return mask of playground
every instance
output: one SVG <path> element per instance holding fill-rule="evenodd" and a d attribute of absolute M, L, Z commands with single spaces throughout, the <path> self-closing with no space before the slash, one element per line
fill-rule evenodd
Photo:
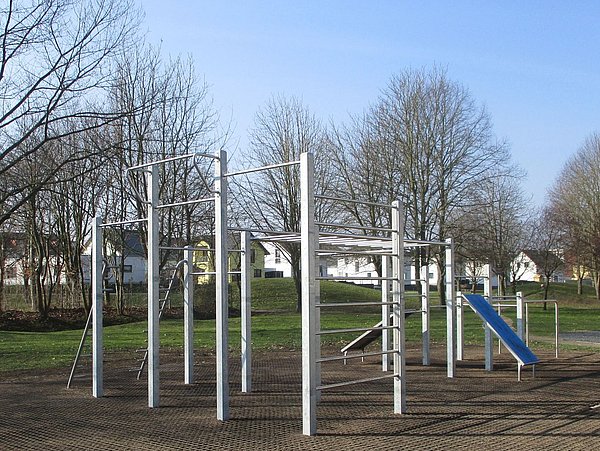
<path fill-rule="evenodd" d="M 600 386 L 600 363 L 595 352 L 562 352 L 557 360 L 551 350 L 537 353 L 546 363 L 537 365 L 535 379 L 527 369 L 521 383 L 515 380 L 515 361 L 507 352 L 495 357 L 495 372 L 482 371 L 482 347 L 467 346 L 454 378 L 446 378 L 445 352 L 442 347 L 433 347 L 430 366 L 421 366 L 421 346 L 409 345 L 407 349 L 407 371 L 409 407 L 404 415 L 392 415 L 392 380 L 386 379 L 324 392 L 318 407 L 319 431 L 314 437 L 302 435 L 301 352 L 255 352 L 253 393 L 241 393 L 240 358 L 230 360 L 230 418 L 223 423 L 215 418 L 216 404 L 215 355 L 197 352 L 194 364 L 198 382 L 190 385 L 183 384 L 180 352 L 161 352 L 161 409 L 149 409 L 145 404 L 146 382 L 123 370 L 123 360 L 130 360 L 130 355 L 111 354 L 106 357 L 105 396 L 97 400 L 89 396 L 90 381 L 80 381 L 67 391 L 64 384 L 67 368 L 6 374 L 0 383 L 0 441 L 2 449 L 257 449 L 430 449 L 532 449 L 559 450 L 596 449 L 600 442 Z M 366 357 L 364 362 L 354 360 L 348 363 L 357 378 L 366 377 L 381 366 L 380 358 Z M 339 361 L 322 372 L 327 381 L 343 380 L 349 368 Z"/>
<path fill-rule="evenodd" d="M 490 266 L 486 265 L 483 295 L 457 293 L 453 240 L 423 241 L 405 239 L 402 203 L 383 204 L 322 196 L 314 192 L 314 163 L 312 154 L 302 154 L 299 161 L 227 173 L 227 155 L 221 151 L 218 155 L 192 154 L 130 167 L 146 177 L 148 197 L 138 199 L 147 205 L 148 218 L 103 223 L 100 217 L 95 217 L 92 232 L 91 279 L 92 308 L 64 390 L 64 372 L 53 370 L 9 372 L 2 385 L 0 404 L 11 413 L 0 420 L 0 442 L 18 448 L 244 449 L 396 449 L 407 446 L 424 449 L 450 449 L 472 447 L 583 449 L 594 445 L 600 430 L 597 352 L 573 351 L 559 354 L 559 317 L 557 301 L 553 313 L 555 349 L 529 350 L 529 305 L 542 302 L 518 293 L 513 297 L 494 298 Z M 105 335 L 103 314 L 105 271 L 110 267 L 103 253 L 103 234 L 112 227 L 130 226 L 141 221 L 147 222 L 148 264 L 147 303 L 147 347 L 138 349 L 142 356 L 134 374 L 127 371 L 131 356 L 108 351 L 111 331 Z M 301 249 L 301 351 L 253 350 L 251 291 L 251 241 L 298 244 Z M 227 220 L 227 182 L 233 177 L 290 166 L 299 166 L 302 219 L 300 231 L 232 227 Z M 194 267 L 195 245 L 160 246 L 159 211 L 195 203 L 214 204 L 214 271 Z M 215 161 L 214 196 L 164 204 L 158 197 L 158 167 L 175 159 L 195 163 L 197 156 Z M 362 281 L 365 277 L 321 273 L 317 265 L 320 257 L 370 256 L 381 259 L 381 276 L 368 278 L 381 284 L 378 299 L 349 299 L 333 302 L 321 296 L 321 284 Z M 196 349 L 194 314 L 195 280 L 199 276 L 214 276 L 215 292 L 214 347 Z M 426 267 L 415 268 L 415 276 L 404 274 L 406 251 L 433 248 L 444 257 L 445 306 L 433 313 Z M 347 203 L 356 208 L 384 210 L 390 221 L 385 227 L 315 221 L 314 209 L 318 199 Z M 181 292 L 183 299 L 183 346 L 162 348 L 164 334 L 160 321 L 179 267 L 183 270 Z M 333 326 L 326 318 L 365 307 L 380 311 L 380 323 L 367 325 Z M 230 331 L 228 297 L 229 275 L 239 276 L 240 340 Z M 159 256 L 165 250 L 182 253 L 167 287 L 161 287 Z M 485 347 L 464 341 L 469 309 L 479 317 L 475 326 L 485 338 Z M 407 317 L 419 318 L 419 341 L 406 343 Z M 86 377 L 74 382 L 84 356 L 91 356 Z M 347 334 L 359 336 L 342 348 L 329 345 Z M 228 254 L 239 255 L 240 269 L 228 269 Z M 514 330 L 499 313 L 507 309 L 514 311 Z M 495 356 L 493 336 L 497 336 L 506 352 Z M 431 320 L 443 316 L 442 331 L 433 330 Z M 239 247 L 229 245 L 229 234 L 238 236 Z M 406 292 L 406 285 L 420 285 L 419 291 Z"/>

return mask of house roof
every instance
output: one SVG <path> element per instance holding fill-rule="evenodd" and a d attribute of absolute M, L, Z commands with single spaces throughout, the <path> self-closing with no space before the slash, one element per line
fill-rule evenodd
<path fill-rule="evenodd" d="M 557 268 L 564 265 L 563 260 L 558 256 L 552 252 L 536 250 L 532 249 L 524 250 L 523 249 L 523 253 L 529 257 L 537 266 L 544 266 L 547 264 L 552 267 Z"/>

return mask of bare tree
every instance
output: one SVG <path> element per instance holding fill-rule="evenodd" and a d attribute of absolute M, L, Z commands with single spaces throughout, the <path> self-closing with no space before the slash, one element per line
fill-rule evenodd
<path fill-rule="evenodd" d="M 130 0 L 49 0 L 23 1 L 9 0 L 0 8 L 0 94 L 2 101 L 0 108 L 0 177 L 5 181 L 0 188 L 0 224 L 6 221 L 16 210 L 34 197 L 45 185 L 53 180 L 54 173 L 66 165 L 85 159 L 87 155 L 76 151 L 61 158 L 46 160 L 47 170 L 31 180 L 20 176 L 22 167 L 35 160 L 34 156 L 51 142 L 92 127 L 99 127 L 123 115 L 122 111 L 106 111 L 102 96 L 114 82 L 108 65 L 112 58 L 133 36 L 139 20 L 139 12 Z M 77 127 L 65 127 L 65 121 Z"/>
<path fill-rule="evenodd" d="M 566 247 L 566 251 L 578 259 L 578 266 L 582 266 L 590 276 L 595 287 L 597 300 L 600 300 L 600 164 L 600 134 L 595 133 L 588 137 L 577 153 L 567 161 L 549 193 L 550 205 L 554 221 L 558 224 L 564 233 Z"/>
<path fill-rule="evenodd" d="M 527 224 L 529 210 L 518 177 L 510 177 L 496 174 L 496 176 L 488 176 L 469 192 L 470 203 L 454 216 L 453 233 L 461 237 L 459 242 L 460 252 L 470 260 L 485 262 L 491 264 L 494 272 L 498 277 L 498 282 L 500 295 L 505 295 L 512 264 L 519 253 L 527 247 L 529 236 Z"/>
<path fill-rule="evenodd" d="M 254 128 L 251 133 L 250 149 L 245 158 L 247 164 L 253 166 L 261 166 L 298 160 L 301 153 L 312 151 L 315 156 L 315 190 L 317 194 L 325 192 L 331 179 L 329 173 L 330 167 L 325 164 L 328 143 L 324 127 L 298 99 L 279 96 L 271 99 L 264 108 L 257 113 Z M 286 166 L 276 169 L 260 172 L 253 176 L 248 177 L 236 184 L 237 196 L 243 202 L 238 202 L 235 206 L 240 215 L 240 221 L 249 221 L 252 225 L 275 230 L 300 231 L 300 185 L 299 168 L 295 166 Z M 289 257 L 298 296 L 297 311 L 301 310 L 300 293 L 300 248 L 298 244 L 288 243 L 282 245 Z M 323 203 L 318 203 L 314 211 L 317 216 L 325 214 L 326 208 Z"/>
<path fill-rule="evenodd" d="M 377 103 L 369 111 L 364 121 L 358 122 L 344 140 L 336 140 L 346 149 L 345 156 L 337 158 L 346 186 L 359 197 L 376 193 L 382 197 L 392 196 L 403 201 L 406 208 L 406 233 L 411 238 L 430 241 L 448 238 L 451 234 L 448 221 L 454 210 L 462 208 L 468 200 L 468 194 L 472 187 L 483 182 L 493 168 L 503 168 L 508 160 L 506 146 L 493 140 L 491 121 L 485 109 L 477 105 L 468 90 L 447 78 L 445 71 L 435 67 L 429 70 L 407 71 L 393 77 Z M 413 260 L 417 267 L 428 264 L 431 257 L 435 258 L 441 275 L 438 287 L 444 303 L 444 275 L 443 253 L 428 254 L 425 249 L 416 249 Z M 369 177 L 354 176 L 359 164 Z"/>

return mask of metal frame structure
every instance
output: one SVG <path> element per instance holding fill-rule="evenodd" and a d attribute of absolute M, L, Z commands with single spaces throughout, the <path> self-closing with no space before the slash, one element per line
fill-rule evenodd
<path fill-rule="evenodd" d="M 405 240 L 402 205 L 397 201 L 390 205 L 375 204 L 390 210 L 391 228 L 372 228 L 347 224 L 319 223 L 315 221 L 315 199 L 324 197 L 314 193 L 314 159 L 311 153 L 301 153 L 300 160 L 227 173 L 227 153 L 221 150 L 217 155 L 191 154 L 147 163 L 129 168 L 126 172 L 143 171 L 146 175 L 148 198 L 141 200 L 148 205 L 147 219 L 120 222 L 119 224 L 147 221 L 148 241 L 148 407 L 158 407 L 160 403 L 159 376 L 159 285 L 158 262 L 159 242 L 158 217 L 160 209 L 200 202 L 214 202 L 215 226 L 216 344 L 217 417 L 222 422 L 229 418 L 228 323 L 228 258 L 227 237 L 230 232 L 240 232 L 242 320 L 242 392 L 252 391 L 251 377 L 250 240 L 300 243 L 301 247 L 302 301 L 302 427 L 304 435 L 315 435 L 317 430 L 317 406 L 322 390 L 393 377 L 393 397 L 394 413 L 406 413 L 406 385 L 404 291 L 404 246 L 441 245 L 446 247 L 446 284 L 448 328 L 447 335 L 448 376 L 453 378 L 456 359 L 456 322 L 453 286 L 453 246 L 451 242 L 425 242 Z M 358 278 L 317 276 L 318 257 L 322 255 L 379 255 L 386 261 L 382 277 L 377 278 L 388 288 L 380 304 L 388 319 L 391 306 L 392 324 L 387 323 L 382 328 L 386 336 L 384 348 L 378 353 L 388 364 L 393 361 L 393 372 L 366 379 L 324 385 L 321 379 L 321 365 L 353 356 L 321 356 L 320 335 L 363 331 L 368 329 L 321 329 L 320 311 L 336 304 L 321 303 L 319 292 L 320 280 L 354 280 Z M 227 202 L 228 178 L 289 165 L 300 165 L 301 232 L 230 228 L 227 222 Z M 214 190 L 212 197 L 161 205 L 158 196 L 158 168 L 160 164 L 178 159 L 192 158 L 195 165 L 198 155 L 215 159 Z M 97 217 L 93 231 L 94 253 L 92 286 L 94 333 L 93 396 L 102 396 L 102 297 L 101 270 L 102 228 L 118 223 L 101 224 Z M 187 262 L 184 285 L 186 292 L 184 300 L 185 309 L 184 328 L 185 383 L 193 383 L 193 276 L 206 273 L 195 273 L 192 268 L 193 247 L 187 246 L 184 251 Z M 423 361 L 429 363 L 429 307 L 425 293 L 423 299 L 423 336 L 427 343 L 423 350 Z M 332 199 L 336 201 L 367 205 L 374 204 L 350 199 Z M 345 306 L 357 305 L 349 301 Z M 354 229 L 362 233 L 347 232 Z"/>

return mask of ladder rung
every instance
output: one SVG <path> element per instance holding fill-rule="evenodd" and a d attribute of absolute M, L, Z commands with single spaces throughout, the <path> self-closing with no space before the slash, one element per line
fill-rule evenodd
<path fill-rule="evenodd" d="M 149 350 L 146 348 L 140 348 L 135 350 L 136 353 L 142 352 L 146 352 Z"/>

